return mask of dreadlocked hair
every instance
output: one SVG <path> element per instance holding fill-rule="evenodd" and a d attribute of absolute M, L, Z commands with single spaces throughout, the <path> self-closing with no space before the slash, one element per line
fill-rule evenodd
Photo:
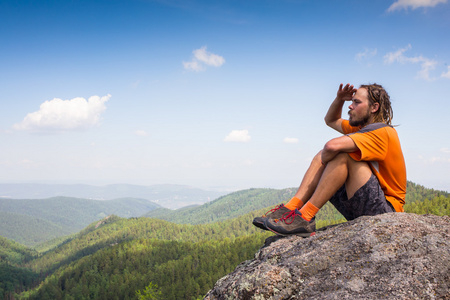
<path fill-rule="evenodd" d="M 379 103 L 379 109 L 374 114 L 374 122 L 378 122 L 383 123 L 390 125 L 393 117 L 393 111 L 391 105 L 390 98 L 388 94 L 384 88 L 380 85 L 376 84 L 370 84 L 368 85 L 361 85 L 360 88 L 365 88 L 368 92 L 370 105 L 374 105 L 375 103 Z"/>

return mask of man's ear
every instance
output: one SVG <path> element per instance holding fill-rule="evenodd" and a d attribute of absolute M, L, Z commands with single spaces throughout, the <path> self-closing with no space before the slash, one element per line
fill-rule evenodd
<path fill-rule="evenodd" d="M 372 109 L 371 112 L 374 113 L 378 111 L 380 105 L 379 103 L 375 103 L 372 105 Z"/>

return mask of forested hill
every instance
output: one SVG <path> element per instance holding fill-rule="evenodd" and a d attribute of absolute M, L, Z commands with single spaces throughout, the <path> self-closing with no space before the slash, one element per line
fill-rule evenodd
<path fill-rule="evenodd" d="M 410 182 L 408 182 L 407 189 L 406 200 L 405 198 L 406 203 L 404 207 L 406 213 L 407 212 L 421 214 L 429 214 L 427 213 L 438 215 L 450 215 L 450 193 L 446 191 L 441 191 L 427 188 L 421 185 Z"/>
<path fill-rule="evenodd" d="M 282 189 L 283 190 L 269 189 L 251 189 L 235 192 L 221 197 L 213 201 L 204 204 L 200 206 L 182 208 L 174 211 L 163 208 L 159 208 L 149 212 L 143 216 L 149 217 L 153 217 L 181 224 L 200 224 L 221 221 L 240 216 L 251 212 L 255 210 L 284 202 L 289 199 L 294 195 L 296 190 L 292 188 Z"/>
<path fill-rule="evenodd" d="M 37 252 L 26 247 L 20 244 L 6 238 L 0 236 L 0 262 L 8 261 L 15 264 L 19 264 L 27 262 L 36 257 L 38 254 Z"/>
<path fill-rule="evenodd" d="M 125 198 L 104 201 L 65 197 L 55 197 L 47 199 L 0 199 L 0 235 L 16 241 L 28 246 L 34 246 L 40 243 L 59 237 L 75 233 L 86 227 L 90 223 L 112 214 L 127 218 L 140 216 L 146 212 L 160 207 L 160 206 L 145 199 Z"/>
<path fill-rule="evenodd" d="M 53 249 L 44 253 L 39 253 L 5 239 L 0 239 L 0 299 L 84 299 L 136 299 L 136 292 L 145 293 L 144 288 L 150 291 L 161 293 L 161 299 L 197 299 L 205 294 L 219 278 L 232 271 L 239 263 L 252 258 L 271 233 L 259 230 L 251 224 L 253 218 L 266 212 L 273 204 L 285 201 L 294 193 L 293 189 L 278 190 L 262 189 L 252 189 L 228 195 L 206 205 L 171 211 L 169 215 L 176 215 L 188 211 L 191 217 L 204 224 L 180 224 L 152 218 L 123 218 L 112 216 L 94 222 Z M 431 190 L 409 182 L 406 212 L 443 214 L 450 215 L 450 198 L 447 192 Z M 342 217 L 331 205 L 326 205 L 317 216 L 318 227 L 344 221 Z M 211 221 L 219 218 L 225 221 Z"/>
<path fill-rule="evenodd" d="M 38 274 L 22 266 L 26 263 L 37 257 L 38 253 L 15 242 L 0 236 L 0 299 L 15 299 L 12 297 L 7 297 L 12 295 L 14 290 L 19 290 L 25 287 L 30 287 L 39 283 L 39 278 Z"/>
<path fill-rule="evenodd" d="M 34 276 L 40 275 L 39 279 L 44 281 L 37 290 L 22 293 L 22 297 L 28 296 L 32 299 L 62 299 L 66 297 L 94 299 L 134 299 L 136 291 L 142 290 L 151 282 L 157 285 L 164 295 L 163 299 L 194 299 L 206 293 L 218 278 L 233 270 L 235 266 L 246 259 L 250 259 L 270 234 L 262 231 L 251 225 L 252 218 L 262 212 L 255 212 L 231 220 L 201 225 L 180 225 L 161 220 L 146 218 L 137 218 L 125 219 L 113 216 L 94 223 L 56 248 L 20 265 L 29 268 Z"/>

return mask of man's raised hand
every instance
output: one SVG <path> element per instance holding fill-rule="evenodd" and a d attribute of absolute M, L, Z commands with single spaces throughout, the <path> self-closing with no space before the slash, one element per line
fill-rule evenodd
<path fill-rule="evenodd" d="M 357 91 L 354 87 L 353 85 L 347 84 L 343 87 L 343 84 L 341 83 L 338 90 L 337 94 L 337 98 L 343 101 L 351 101 L 355 92 Z"/>

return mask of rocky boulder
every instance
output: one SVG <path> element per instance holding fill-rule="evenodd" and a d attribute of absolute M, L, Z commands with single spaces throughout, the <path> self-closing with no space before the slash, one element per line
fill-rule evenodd
<path fill-rule="evenodd" d="M 204 299 L 450 299 L 450 216 L 421 215 L 402 213 L 389 213 L 376 216 L 367 216 L 319 231 L 313 237 L 303 238 L 295 236 L 283 237 L 274 236 L 268 238 L 253 260 L 243 262 L 231 273 L 217 281 L 213 289 L 208 292 Z"/>

